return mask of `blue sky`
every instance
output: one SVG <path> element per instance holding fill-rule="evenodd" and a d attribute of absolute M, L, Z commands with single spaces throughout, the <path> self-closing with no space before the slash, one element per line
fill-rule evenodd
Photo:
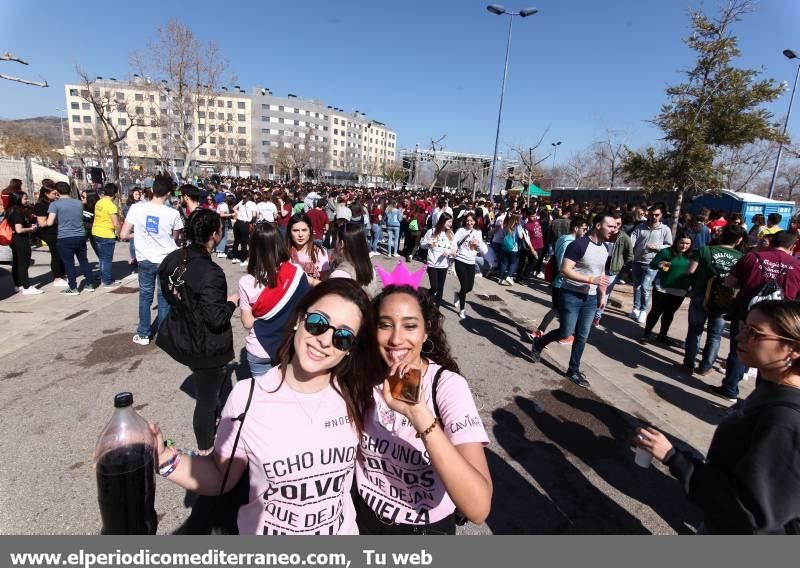
<path fill-rule="evenodd" d="M 410 147 L 447 133 L 447 149 L 492 153 L 508 20 L 485 11 L 486 2 L 471 0 L 405 0 L 401 2 L 339 0 L 234 2 L 197 0 L 192 2 L 139 0 L 126 4 L 103 1 L 0 0 L 0 53 L 9 50 L 31 62 L 29 67 L 0 62 L 3 73 L 35 79 L 46 78 L 52 87 L 44 89 L 0 81 L 0 118 L 15 118 L 58 114 L 55 109 L 64 105 L 62 84 L 76 80 L 74 68 L 78 62 L 92 75 L 126 77 L 130 52 L 147 44 L 157 26 L 174 17 L 189 25 L 200 38 L 218 41 L 242 87 L 267 86 L 276 94 L 294 93 L 305 98 L 316 98 L 347 110 L 358 109 L 396 129 L 401 147 Z M 504 5 L 508 8 L 537 7 L 539 14 L 522 20 L 515 18 L 500 145 L 530 146 L 549 127 L 544 146 L 560 139 L 559 164 L 612 129 L 634 147 L 657 142 L 659 133 L 647 123 L 665 100 L 664 88 L 681 80 L 680 71 L 693 64 L 693 56 L 681 41 L 689 33 L 687 9 L 702 7 L 715 13 L 721 0 L 534 0 Z M 800 0 L 757 0 L 755 11 L 737 25 L 743 66 L 763 68 L 767 76 L 792 82 L 795 68 L 780 52 L 787 47 L 800 52 Z M 772 108 L 777 115 L 784 116 L 789 100 L 788 91 Z M 794 131 L 800 133 L 800 118 L 795 116 Z"/>

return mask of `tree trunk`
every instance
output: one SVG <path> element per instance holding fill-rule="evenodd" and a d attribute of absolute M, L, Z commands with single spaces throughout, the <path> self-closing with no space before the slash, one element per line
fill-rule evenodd
<path fill-rule="evenodd" d="M 677 233 L 677 227 L 681 214 L 681 210 L 684 198 L 684 191 L 679 189 L 676 201 L 675 208 L 673 214 L 672 225 L 671 229 L 674 237 Z"/>
<path fill-rule="evenodd" d="M 119 150 L 117 144 L 111 144 L 112 171 L 113 182 L 120 188 L 120 179 L 119 156 Z"/>

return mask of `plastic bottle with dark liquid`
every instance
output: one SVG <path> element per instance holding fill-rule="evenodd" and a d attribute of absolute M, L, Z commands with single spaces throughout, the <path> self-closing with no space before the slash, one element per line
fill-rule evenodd
<path fill-rule="evenodd" d="M 156 533 L 158 522 L 154 506 L 155 494 L 155 439 L 149 429 L 147 421 L 133 409 L 133 395 L 129 392 L 116 394 L 114 401 L 115 410 L 109 422 L 101 433 L 96 446 L 94 458 L 95 462 L 99 504 L 103 527 L 101 533 L 105 535 L 150 535 Z"/>

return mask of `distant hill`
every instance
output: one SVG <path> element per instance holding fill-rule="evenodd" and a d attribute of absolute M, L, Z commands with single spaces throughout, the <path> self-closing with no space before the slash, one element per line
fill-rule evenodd
<path fill-rule="evenodd" d="M 61 118 L 48 116 L 23 119 L 7 120 L 0 120 L 0 136 L 10 135 L 17 132 L 45 139 L 53 148 L 62 148 L 61 128 L 59 122 Z M 68 133 L 65 129 L 65 135 L 68 143 Z M 65 121 L 64 126 L 66 130 L 68 126 Z"/>

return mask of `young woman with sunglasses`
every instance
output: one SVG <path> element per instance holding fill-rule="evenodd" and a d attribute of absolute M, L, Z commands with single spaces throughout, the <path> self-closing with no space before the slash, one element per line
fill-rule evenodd
<path fill-rule="evenodd" d="M 292 261 L 302 267 L 308 278 L 309 283 L 312 287 L 327 279 L 330 272 L 329 259 L 326 250 L 314 243 L 312 235 L 312 224 L 310 219 L 305 213 L 297 213 L 289 220 L 287 229 L 289 253 Z"/>
<path fill-rule="evenodd" d="M 666 464 L 704 514 L 704 532 L 712 534 L 800 534 L 800 460 L 797 449 L 800 445 L 800 303 L 782 300 L 758 303 L 750 311 L 738 334 L 738 354 L 743 364 L 758 369 L 760 378 L 753 393 L 746 399 L 738 412 L 731 413 L 717 426 L 705 461 L 686 451 L 677 448 L 661 433 L 651 427 L 640 429 L 636 444 Z"/>
<path fill-rule="evenodd" d="M 468 385 L 452 357 L 442 325 L 444 319 L 429 295 L 410 286 L 389 284 L 373 303 L 376 318 L 378 347 L 383 363 L 382 378 L 412 370 L 421 378 L 417 403 L 409 403 L 394 399 L 387 380 L 374 388 L 374 404 L 365 417 L 356 474 L 358 524 L 361 534 L 455 534 L 456 509 L 469 521 L 480 523 L 487 517 L 491 506 L 492 483 L 484 451 L 488 439 Z M 434 397 L 434 380 L 438 379 Z"/>
<path fill-rule="evenodd" d="M 230 463 L 224 492 L 233 488 L 247 469 L 249 473 L 249 502 L 238 510 L 238 527 L 241 534 L 357 534 L 351 490 L 359 434 L 363 427 L 363 410 L 372 404 L 372 381 L 378 372 L 371 306 L 361 287 L 352 280 L 338 278 L 325 282 L 314 288 L 298 303 L 279 350 L 276 365 L 265 375 L 237 383 L 226 403 L 218 429 L 213 453 L 208 456 L 188 456 L 164 447 L 159 426 L 151 425 L 160 450 L 159 461 L 161 474 L 182 487 L 203 495 L 218 495 Z M 244 422 L 237 421 L 251 398 Z M 239 442 L 231 455 L 238 434 Z"/>

